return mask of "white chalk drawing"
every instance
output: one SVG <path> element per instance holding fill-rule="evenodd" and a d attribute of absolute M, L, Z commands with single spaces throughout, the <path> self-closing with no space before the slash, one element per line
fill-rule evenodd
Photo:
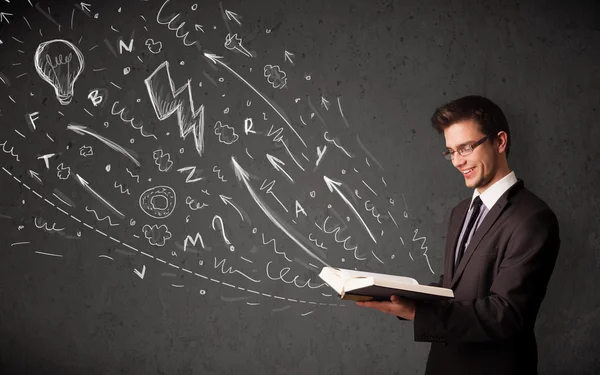
<path fill-rule="evenodd" d="M 63 163 L 60 163 L 57 167 L 57 177 L 62 180 L 65 180 L 69 178 L 70 176 L 70 167 L 65 167 Z"/>
<path fill-rule="evenodd" d="M 102 218 L 100 218 L 95 210 L 87 208 L 89 207 L 87 206 L 85 206 L 85 211 L 93 213 L 94 217 L 95 215 L 96 220 L 101 221 L 107 220 L 110 226 L 119 226 L 119 224 L 117 223 L 112 223 L 111 219 L 108 215 Z"/>
<path fill-rule="evenodd" d="M 189 166 L 183 168 L 177 169 L 178 172 L 183 173 L 188 172 L 188 174 L 185 181 L 187 183 L 191 183 L 199 181 L 205 179 L 202 177 L 197 177 L 202 173 L 202 169 L 197 171 L 195 166 Z"/>
<path fill-rule="evenodd" d="M 282 89 L 287 84 L 287 80 L 286 73 L 277 65 L 273 66 L 273 65 L 268 64 L 264 66 L 263 74 L 266 79 L 267 77 L 267 82 L 273 86 L 271 87 L 278 89 Z"/>
<path fill-rule="evenodd" d="M 256 131 L 253 130 L 253 122 L 252 118 L 246 118 L 244 121 L 244 131 L 247 136 L 250 133 L 256 134 Z"/>
<path fill-rule="evenodd" d="M 267 217 L 303 250 L 309 255 L 320 262 L 324 265 L 328 266 L 328 264 L 316 254 L 307 247 L 312 247 L 312 243 L 302 236 L 299 232 L 282 220 L 276 212 L 270 209 L 268 205 L 258 196 L 250 184 L 250 174 L 237 163 L 236 158 L 232 156 L 231 161 L 232 167 L 238 180 L 242 182 L 253 199 Z M 313 250 L 320 253 L 322 251 L 315 246 Z"/>
<path fill-rule="evenodd" d="M 371 212 L 372 216 L 376 218 L 376 219 L 379 224 L 383 224 L 382 223 L 380 220 L 380 216 L 381 216 L 377 210 L 374 204 L 373 203 L 369 209 L 369 206 L 370 200 L 366 200 L 364 204 L 365 210 L 368 210 L 366 211 Z"/>
<path fill-rule="evenodd" d="M 268 137 L 273 136 L 273 140 L 274 142 L 278 142 L 285 148 L 287 153 L 289 154 L 292 159 L 301 170 L 304 171 L 304 169 L 302 166 L 296 159 L 289 149 L 287 145 L 285 140 L 283 140 L 283 135 L 282 137 L 283 129 L 281 127 L 274 131 L 273 130 L 273 125 L 271 125 L 271 127 L 268 132 L 266 136 Z"/>
<path fill-rule="evenodd" d="M 241 25 L 241 23 L 239 19 L 241 18 L 243 18 L 234 12 L 227 10 L 225 10 L 225 15 L 229 21 L 234 20 L 240 27 Z"/>
<path fill-rule="evenodd" d="M 82 185 L 82 187 L 96 199 L 100 202 L 107 208 L 122 219 L 126 216 L 115 208 L 109 201 L 104 198 L 93 189 L 86 180 L 82 178 L 79 174 L 76 174 L 76 178 L 78 182 Z"/>
<path fill-rule="evenodd" d="M 225 269 L 225 265 L 226 259 L 223 259 L 217 263 L 217 259 L 215 256 L 214 261 L 214 268 L 216 269 L 220 267 L 222 274 L 232 274 L 236 273 L 255 283 L 259 283 L 261 281 L 259 280 L 254 279 L 238 270 L 233 268 L 232 266 L 229 266 L 229 268 Z"/>
<path fill-rule="evenodd" d="M 329 133 L 327 132 L 328 131 L 324 132 L 324 139 L 328 142 L 332 143 L 338 148 L 342 150 L 349 158 L 353 158 L 354 156 L 346 151 L 342 146 L 337 143 L 340 141 L 336 138 L 332 139 L 328 139 L 327 134 Z"/>
<path fill-rule="evenodd" d="M 199 109 L 195 109 L 190 83 L 191 80 L 179 88 L 176 88 L 170 74 L 168 61 L 165 61 L 147 78 L 144 81 L 157 118 L 162 121 L 177 113 L 177 122 L 179 126 L 180 133 L 180 137 L 184 139 L 191 133 L 193 136 L 196 150 L 200 156 L 202 156 L 204 145 L 204 105 L 200 105 Z"/>
<path fill-rule="evenodd" d="M 128 112 L 127 112 L 125 107 L 123 107 L 120 111 L 116 111 L 115 108 L 119 102 L 120 101 L 115 101 L 112 106 L 111 109 L 111 114 L 115 116 L 119 116 L 122 121 L 130 124 L 133 129 L 139 130 L 140 134 L 144 137 L 151 137 L 155 139 L 157 139 L 157 137 L 153 134 L 145 134 L 145 131 L 143 129 L 143 124 L 140 123 L 137 127 L 134 123 L 135 118 L 133 117 L 130 119 L 126 119 L 125 116 L 127 116 Z"/>
<path fill-rule="evenodd" d="M 318 243 L 316 238 L 312 238 L 310 237 L 314 234 L 312 233 L 313 232 L 309 233 L 308 239 L 312 242 L 315 243 L 316 246 L 326 250 L 328 248 L 324 246 L 323 245 L 324 242 L 321 242 L 321 244 Z"/>
<path fill-rule="evenodd" d="M 149 216 L 156 219 L 164 219 L 170 216 L 173 212 L 176 206 L 176 193 L 170 186 L 155 186 L 144 191 L 140 196 L 139 201 L 139 205 L 143 212 Z"/>
<path fill-rule="evenodd" d="M 429 247 L 425 246 L 426 239 L 424 236 L 420 237 L 417 238 L 418 232 L 418 228 L 414 230 L 414 235 L 412 241 L 420 241 L 422 240 L 421 244 L 420 249 L 425 251 L 422 254 L 425 258 L 427 262 L 429 268 L 432 273 L 434 273 L 432 268 L 431 267 L 427 253 Z"/>
<path fill-rule="evenodd" d="M 305 148 L 307 146 L 305 142 L 293 127 L 289 121 L 286 116 L 283 115 L 267 97 L 255 88 L 246 80 L 240 75 L 226 64 L 221 61 L 222 56 L 218 56 L 214 54 L 208 53 L 204 53 L 205 57 L 211 60 L 214 64 L 218 64 L 227 69 L 230 73 L 234 74 L 237 78 L 248 86 L 268 104 L 281 118 L 288 126 L 292 131 L 300 140 L 303 144 Z"/>
<path fill-rule="evenodd" d="M 329 234 L 334 233 L 334 240 L 338 243 L 343 245 L 344 250 L 349 251 L 353 251 L 354 258 L 358 260 L 366 260 L 366 257 L 359 257 L 357 254 L 358 248 L 358 244 L 352 247 L 347 247 L 347 242 L 351 239 L 351 235 L 342 240 L 338 238 L 340 231 L 342 230 L 340 226 L 336 226 L 332 229 L 327 229 L 326 226 L 327 222 L 330 218 L 330 216 L 327 216 L 322 224 L 322 228 L 319 227 L 324 233 Z"/>
<path fill-rule="evenodd" d="M 169 232 L 168 227 L 164 224 L 159 226 L 155 224 L 151 226 L 146 224 L 142 227 L 142 231 L 145 237 L 148 241 L 150 245 L 161 247 L 165 245 L 166 241 L 169 240 L 172 236 L 171 232 Z"/>
<path fill-rule="evenodd" d="M 161 52 L 162 48 L 162 42 L 158 41 L 155 42 L 153 39 L 150 38 L 145 41 L 145 44 L 150 52 L 153 54 L 157 54 Z"/>
<path fill-rule="evenodd" d="M 104 97 L 103 96 L 99 94 L 99 90 L 97 89 L 90 91 L 87 97 L 89 99 L 90 99 L 94 107 L 96 107 L 101 104 L 104 99 Z"/>
<path fill-rule="evenodd" d="M 163 149 L 158 149 L 153 152 L 153 157 L 155 165 L 157 165 L 160 172 L 166 172 L 170 170 L 173 164 L 173 162 L 170 157 L 170 153 L 164 153 Z"/>
<path fill-rule="evenodd" d="M 235 209 L 238 213 L 242 221 L 244 221 L 244 216 L 241 211 L 241 210 L 233 201 L 231 197 L 228 197 L 223 195 L 219 195 L 222 201 L 225 205 L 229 205 Z M 245 216 L 247 216 L 247 213 L 246 215 L 244 211 Z"/>
<path fill-rule="evenodd" d="M 127 188 L 123 189 L 123 185 L 121 184 L 117 184 L 116 180 L 115 182 L 114 180 L 114 188 L 117 189 L 117 188 L 119 189 L 121 194 L 124 194 L 131 195 L 129 189 Z"/>
<path fill-rule="evenodd" d="M 202 202 L 202 204 L 196 200 L 196 199 L 189 196 L 187 196 L 185 202 L 192 211 L 200 210 L 201 209 L 205 207 L 206 207 L 210 206 Z"/>
<path fill-rule="evenodd" d="M 28 170 L 28 172 L 31 178 L 32 178 L 41 185 L 43 185 L 43 182 L 38 173 L 32 170 Z"/>
<path fill-rule="evenodd" d="M 297 199 L 295 202 L 295 214 L 297 219 L 299 213 L 303 213 L 306 216 L 308 216 L 306 212 L 300 203 L 299 203 Z"/>
<path fill-rule="evenodd" d="M 377 241 L 364 221 L 356 209 L 352 204 L 343 194 L 339 188 L 339 187 L 343 183 L 335 181 L 331 179 L 324 175 L 324 180 L 331 193 L 335 190 L 337 194 L 341 197 L 348 207 L 350 207 L 355 216 L 358 218 L 363 226 L 367 231 L 374 242 L 377 243 Z"/>
<path fill-rule="evenodd" d="M 186 41 L 189 34 L 189 31 L 182 35 L 182 29 L 186 22 L 183 22 L 177 25 L 177 21 L 180 16 L 180 12 L 174 15 L 170 15 L 166 17 L 171 19 L 167 20 L 161 20 L 161 13 L 166 4 L 171 0 L 166 0 L 162 5 L 159 10 L 156 16 L 156 22 L 162 25 L 167 25 L 168 29 L 174 31 L 177 38 L 181 39 L 184 45 L 189 47 L 195 45 L 197 41 L 190 42 Z"/>
<path fill-rule="evenodd" d="M 290 62 L 293 65 L 295 65 L 291 57 L 294 56 L 294 53 L 288 52 L 286 49 L 284 52 L 284 61 L 286 60 Z M 297 98 L 296 103 L 300 100 L 298 99 Z"/>
<path fill-rule="evenodd" d="M 270 264 L 274 261 L 269 261 L 266 266 L 266 273 L 268 278 L 272 280 L 280 280 L 287 284 L 294 284 L 298 288 L 303 288 L 307 286 L 311 289 L 315 289 L 320 287 L 327 284 L 326 283 L 322 283 L 318 285 L 314 286 L 310 285 L 311 279 L 309 278 L 304 284 L 300 285 L 297 283 L 299 275 L 297 275 L 291 280 L 285 280 L 284 277 L 286 275 L 290 272 L 291 268 L 289 267 L 285 267 L 280 270 L 278 277 L 273 277 L 270 275 L 269 268 Z"/>
<path fill-rule="evenodd" d="M 285 166 L 285 163 L 281 160 L 269 154 L 265 154 L 268 160 L 275 170 L 280 172 L 285 176 L 286 176 L 288 180 L 292 183 L 294 183 L 294 181 L 292 177 L 287 173 L 283 167 Z"/>
<path fill-rule="evenodd" d="M 187 235 L 184 241 L 184 251 L 187 251 L 188 243 L 191 243 L 194 247 L 199 242 L 203 249 L 205 248 L 204 242 L 202 237 L 200 233 L 196 233 L 195 237 L 191 237 L 190 235 Z"/>
<path fill-rule="evenodd" d="M 227 125 L 223 125 L 220 121 L 216 121 L 214 129 L 214 134 L 219 136 L 219 142 L 229 145 L 235 142 L 239 139 L 239 136 L 235 133 L 235 129 Z"/>
<path fill-rule="evenodd" d="M 319 146 L 317 146 L 317 159 L 315 165 L 315 167 L 318 167 L 321 161 L 327 150 L 327 145 L 325 145 L 322 150 L 321 150 Z"/>
<path fill-rule="evenodd" d="M 121 146 L 114 142 L 100 135 L 93 130 L 85 126 L 74 124 L 69 124 L 66 128 L 78 134 L 83 135 L 90 135 L 99 140 L 105 144 L 112 149 L 118 152 L 127 157 L 132 161 L 139 167 L 141 165 L 137 159 L 128 151 Z"/>
<path fill-rule="evenodd" d="M 146 266 L 144 264 L 141 272 L 136 269 L 134 269 L 134 272 L 138 277 L 139 275 L 140 279 L 144 279 L 145 274 L 146 270 Z"/>
<path fill-rule="evenodd" d="M 98 233 L 104 237 L 109 239 L 118 244 L 143 255 L 148 258 L 155 260 L 174 269 L 179 270 L 188 274 L 192 274 L 204 280 L 210 281 L 243 291 L 269 298 L 288 301 L 297 304 L 327 306 L 346 306 L 322 302 L 315 302 L 282 297 L 226 283 L 226 282 L 203 275 L 180 266 L 170 263 L 160 258 L 142 251 L 127 243 L 104 233 L 91 225 L 81 220 L 64 210 L 59 208 L 49 200 L 45 198 L 34 190 L 30 188 L 21 181 L 3 166 L 0 166 L 5 173 L 10 176 L 21 185 L 26 188 L 39 197 L 40 201 L 50 205 L 55 208 L 68 217 L 80 224 L 82 224 L 92 232 Z M 199 294 L 205 294 L 205 290 L 201 290 Z M 78 236 L 80 236 L 81 232 L 78 232 Z"/>
<path fill-rule="evenodd" d="M 292 262 L 292 260 L 288 258 L 285 252 L 279 251 L 277 250 L 277 246 L 275 238 L 273 238 L 267 242 L 266 243 L 264 233 L 261 233 L 262 239 L 263 244 L 266 245 L 270 243 L 273 243 L 273 250 L 276 254 L 283 255 L 285 259 L 289 262 Z"/>
<path fill-rule="evenodd" d="M 290 212 L 287 208 L 281 201 L 273 192 L 272 189 L 277 181 L 273 180 L 271 182 L 267 183 L 267 179 L 264 179 L 260 187 L 261 192 L 262 191 L 266 189 L 266 193 L 271 195 L 281 206 L 286 212 Z"/>
<path fill-rule="evenodd" d="M 127 167 L 126 170 L 131 177 L 136 179 L 137 183 L 139 183 L 139 175 L 134 175 Z"/>
<path fill-rule="evenodd" d="M 67 105 L 71 102 L 74 92 L 74 84 L 84 69 L 85 66 L 83 54 L 75 45 L 68 41 L 61 39 L 54 39 L 40 44 L 37 48 L 34 56 L 35 68 L 40 77 L 54 88 L 57 99 L 61 105 Z"/>
<path fill-rule="evenodd" d="M 230 250 L 233 251 L 236 249 L 234 247 L 231 243 L 227 237 L 225 231 L 223 220 L 219 215 L 214 215 L 211 224 L 212 229 L 216 231 L 216 230 L 220 230 L 224 240 L 227 245 L 229 245 Z M 216 218 L 220 222 L 219 229 L 215 228 L 215 222 Z"/>
<path fill-rule="evenodd" d="M 80 152 L 80 156 L 85 157 L 92 156 L 93 154 L 93 150 L 92 146 L 83 145 L 85 146 L 81 146 L 79 150 Z"/>
<path fill-rule="evenodd" d="M 227 182 L 227 180 L 221 174 L 221 170 L 216 166 L 214 166 L 212 171 L 216 173 L 217 173 L 217 178 L 223 182 Z"/>
<path fill-rule="evenodd" d="M 322 95 L 321 100 L 321 106 L 325 108 L 327 111 L 329 108 L 330 102 L 324 97 Z"/>
<path fill-rule="evenodd" d="M 42 229 L 48 232 L 59 232 L 64 230 L 66 228 L 56 228 L 56 223 L 52 223 L 52 227 L 48 227 L 48 225 L 47 221 L 42 218 L 35 217 L 34 220 L 34 224 L 38 229 Z M 40 224 L 38 224 L 38 219 L 40 222 Z"/>
<path fill-rule="evenodd" d="M 2 142 L 4 143 L 0 143 L 0 146 L 2 146 L 2 151 L 12 156 L 19 162 L 19 157 L 18 155 L 14 153 L 14 146 L 9 149 L 8 151 L 6 147 L 7 141 Z M 48 169 L 48 164 L 47 167 Z M 53 153 L 52 155 L 54 155 Z"/>
<path fill-rule="evenodd" d="M 242 45 L 242 39 L 238 37 L 237 33 L 236 33 L 232 35 L 228 33 L 225 39 L 224 47 L 229 50 L 231 50 L 239 52 L 250 58 L 252 58 L 253 57 L 251 53 Z"/>

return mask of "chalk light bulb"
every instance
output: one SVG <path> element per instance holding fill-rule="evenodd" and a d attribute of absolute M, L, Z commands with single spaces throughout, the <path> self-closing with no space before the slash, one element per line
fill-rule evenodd
<path fill-rule="evenodd" d="M 37 49 L 34 58 L 35 68 L 40 77 L 50 84 L 55 90 L 56 96 L 61 105 L 67 105 L 71 102 L 73 95 L 75 82 L 84 68 L 84 60 L 83 55 L 77 47 L 68 41 L 60 39 L 55 39 L 40 44 Z"/>

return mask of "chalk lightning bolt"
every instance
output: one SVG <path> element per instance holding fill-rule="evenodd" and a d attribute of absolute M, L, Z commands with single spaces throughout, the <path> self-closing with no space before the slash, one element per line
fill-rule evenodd
<path fill-rule="evenodd" d="M 177 120 L 180 131 L 180 137 L 184 139 L 191 133 L 193 136 L 197 152 L 201 157 L 204 150 L 204 104 L 195 109 L 190 83 L 189 79 L 183 86 L 176 88 L 170 74 L 168 61 L 164 61 L 148 78 L 144 80 L 149 96 L 157 117 L 161 121 L 165 120 L 175 113 L 177 114 Z"/>

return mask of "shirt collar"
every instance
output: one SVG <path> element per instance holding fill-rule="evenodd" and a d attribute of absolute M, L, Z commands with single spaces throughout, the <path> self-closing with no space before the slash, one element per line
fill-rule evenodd
<path fill-rule="evenodd" d="M 480 194 L 476 188 L 474 191 L 471 202 L 478 196 L 480 196 L 480 199 L 489 211 L 493 206 L 504 193 L 513 185 L 518 181 L 513 170 L 511 172 L 485 190 L 483 194 Z"/>

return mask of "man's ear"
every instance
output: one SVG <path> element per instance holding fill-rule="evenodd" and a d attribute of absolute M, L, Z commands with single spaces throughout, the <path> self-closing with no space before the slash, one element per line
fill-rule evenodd
<path fill-rule="evenodd" d="M 502 131 L 500 131 L 496 136 L 494 140 L 494 144 L 497 149 L 498 152 L 501 153 L 506 151 L 508 136 L 506 132 Z"/>

